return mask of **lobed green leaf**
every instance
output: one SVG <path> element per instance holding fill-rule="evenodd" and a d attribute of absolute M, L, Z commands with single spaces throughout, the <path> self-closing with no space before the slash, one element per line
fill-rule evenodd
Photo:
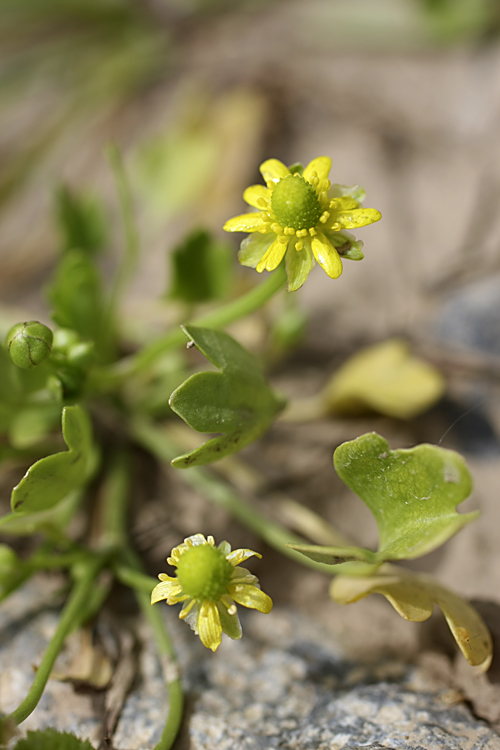
<path fill-rule="evenodd" d="M 223 433 L 193 451 L 173 460 L 172 465 L 177 468 L 208 464 L 238 451 L 262 435 L 269 427 L 277 415 L 284 407 L 284 400 L 272 391 L 253 356 L 225 332 L 192 326 L 186 326 L 182 329 L 199 350 L 221 372 L 203 372 L 193 375 L 174 391 L 170 400 L 170 406 L 189 426 L 200 432 Z"/>
<path fill-rule="evenodd" d="M 386 440 L 376 433 L 368 433 L 337 448 L 334 455 L 334 465 L 339 476 L 361 499 L 374 515 L 379 531 L 379 548 L 376 553 L 357 547 L 316 547 L 312 545 L 293 545 L 293 548 L 309 557 L 334 565 L 355 560 L 381 565 L 387 560 L 412 559 L 427 554 L 445 542 L 465 525 L 477 517 L 478 512 L 458 514 L 455 507 L 469 496 L 472 486 L 470 475 L 462 457 L 453 451 L 426 444 L 407 449 L 391 451 Z"/>
<path fill-rule="evenodd" d="M 11 493 L 11 507 L 13 512 L 32 513 L 46 510 L 56 505 L 72 491 L 79 488 L 89 477 L 95 458 L 94 454 L 90 421 L 85 411 L 79 405 L 65 407 L 62 412 L 62 430 L 64 439 L 68 447 L 68 451 L 55 454 L 41 459 L 31 466 L 25 475 Z"/>
<path fill-rule="evenodd" d="M 84 741 L 69 733 L 61 733 L 51 728 L 39 731 L 28 731 L 27 736 L 16 744 L 14 750 L 93 750 L 92 745 L 86 740 Z"/>

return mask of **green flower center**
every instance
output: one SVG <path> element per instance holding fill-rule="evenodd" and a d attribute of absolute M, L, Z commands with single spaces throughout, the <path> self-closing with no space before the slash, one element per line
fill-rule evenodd
<path fill-rule="evenodd" d="M 223 594 L 227 592 L 227 587 L 231 579 L 234 568 L 226 559 L 222 551 L 217 548 L 207 544 L 190 548 L 183 553 L 179 560 L 177 568 L 177 577 L 184 593 L 194 599 L 218 601 Z"/>
<path fill-rule="evenodd" d="M 290 227 L 296 230 L 313 228 L 318 222 L 322 211 L 316 191 L 312 185 L 303 178 L 295 175 L 289 175 L 279 181 L 273 190 L 271 202 L 272 208 L 277 220 L 282 227 Z"/>

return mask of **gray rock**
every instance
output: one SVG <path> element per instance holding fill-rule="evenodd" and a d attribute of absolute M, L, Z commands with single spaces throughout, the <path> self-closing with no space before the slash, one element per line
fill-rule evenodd
<path fill-rule="evenodd" d="M 439 315 L 437 323 L 437 335 L 446 343 L 484 352 L 490 355 L 500 356 L 500 276 L 496 276 L 471 283 L 454 292 L 444 305 Z"/>
<path fill-rule="evenodd" d="M 216 655 L 206 650 L 186 626 L 176 619 L 174 609 L 163 607 L 178 650 L 187 696 L 188 712 L 182 750 L 356 750 L 360 748 L 394 750 L 500 750 L 500 737 L 486 723 L 476 719 L 463 702 L 450 706 L 448 691 L 437 690 L 421 670 L 393 659 L 369 666 L 346 659 L 329 631 L 312 618 L 278 607 L 269 615 L 242 611 L 244 639 L 237 643 L 225 638 Z M 31 664 L 36 664 L 57 622 L 57 611 L 47 607 L 50 592 L 39 578 L 3 604 L 0 617 L 0 711 L 11 711 L 25 694 L 31 680 Z M 124 705 L 114 737 L 114 747 L 118 750 L 151 750 L 160 737 L 167 710 L 167 701 L 160 665 L 151 636 L 141 624 L 138 633 L 142 645 L 137 680 Z M 98 746 L 101 718 L 99 703 L 89 694 L 77 694 L 70 685 L 50 680 L 40 706 L 19 729 L 23 730 L 50 727 L 73 732 Z"/>
<path fill-rule="evenodd" d="M 449 706 L 447 691 L 420 690 L 421 677 L 415 668 L 387 661 L 370 668 L 344 660 L 329 637 L 316 625 L 295 614 L 282 612 L 277 614 L 277 628 L 270 621 L 264 643 L 262 639 L 262 626 L 253 614 L 245 619 L 250 636 L 241 643 L 227 643 L 210 665 L 204 664 L 204 680 L 194 705 L 189 727 L 192 750 L 233 750 L 351 750 L 361 748 L 386 748 L 415 750 L 500 750 L 500 737 L 484 723 L 475 719 L 464 704 Z M 196 678 L 189 669 L 187 675 L 191 690 L 196 690 Z M 279 621 L 285 618 L 291 633 L 287 638 Z"/>

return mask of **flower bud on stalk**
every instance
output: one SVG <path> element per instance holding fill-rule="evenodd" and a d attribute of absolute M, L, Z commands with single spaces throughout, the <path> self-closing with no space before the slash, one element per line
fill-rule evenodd
<path fill-rule="evenodd" d="M 15 365 L 23 369 L 30 369 L 41 364 L 50 356 L 53 340 L 53 335 L 51 330 L 43 324 L 37 321 L 28 321 L 30 322 L 19 323 L 13 326 L 9 331 L 7 335 L 6 342 L 11 359 Z"/>

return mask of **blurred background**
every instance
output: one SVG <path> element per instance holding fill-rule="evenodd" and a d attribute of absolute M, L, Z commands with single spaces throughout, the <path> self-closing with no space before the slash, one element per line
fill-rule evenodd
<path fill-rule="evenodd" d="M 464 594 L 489 596 L 500 587 L 497 502 L 500 407 L 498 392 L 500 355 L 500 6 L 496 0 L 50 0 L 0 0 L 0 321 L 3 327 L 47 313 L 39 285 L 47 282 L 62 242 L 56 230 L 54 193 L 62 184 L 104 207 L 103 228 L 116 259 L 124 245 L 114 181 L 103 150 L 111 140 L 121 148 L 131 185 L 141 240 L 141 265 L 127 299 L 127 316 L 138 340 L 170 322 L 162 298 L 167 287 L 169 254 L 190 230 L 205 226 L 221 239 L 224 220 L 245 210 L 242 189 L 259 179 L 258 164 L 273 156 L 289 164 L 328 154 L 332 159 L 332 182 L 363 185 L 367 193 L 366 205 L 381 210 L 384 220 L 355 233 L 366 243 L 363 263 L 346 263 L 343 277 L 334 283 L 317 267 L 295 299 L 309 321 L 302 349 L 275 372 L 276 383 L 286 391 L 313 392 L 326 381 L 331 364 L 364 345 L 401 335 L 447 376 L 448 395 L 437 411 L 410 423 L 391 421 L 277 427 L 264 447 L 252 449 L 275 486 L 291 492 L 322 512 L 332 494 L 331 448 L 369 429 L 378 429 L 397 447 L 439 440 L 466 453 L 478 488 L 470 507 L 482 507 L 482 518 L 428 563 L 451 586 L 460 578 Z M 334 516 L 347 531 L 361 522 L 347 495 L 338 495 Z M 249 285 L 261 280 L 251 269 L 242 269 L 239 283 Z M 346 638 L 353 632 L 349 612 L 344 620 Z M 239 238 L 225 236 L 236 254 Z M 151 525 L 162 529 L 156 506 Z M 252 341 L 248 331 L 239 338 Z"/>

